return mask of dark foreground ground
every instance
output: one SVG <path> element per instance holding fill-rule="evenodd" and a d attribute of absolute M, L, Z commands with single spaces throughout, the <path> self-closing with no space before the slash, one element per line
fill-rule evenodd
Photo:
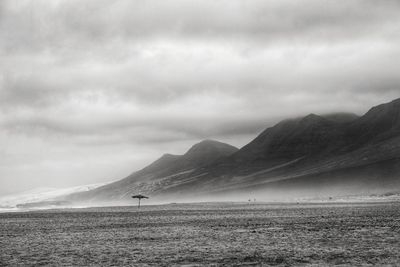
<path fill-rule="evenodd" d="M 285 265 L 400 265 L 400 203 L 346 204 L 240 205 L 226 204 L 148 206 L 138 211 L 132 207 L 103 208 L 55 211 L 0 214 L 0 265 L 76 265 L 80 266 L 95 265 L 153 265 L 160 266 L 183 265 L 228 265 Z"/>

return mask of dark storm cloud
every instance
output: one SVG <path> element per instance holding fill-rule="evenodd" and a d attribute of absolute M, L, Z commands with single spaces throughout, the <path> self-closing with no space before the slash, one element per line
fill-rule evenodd
<path fill-rule="evenodd" d="M 194 142 L 208 137 L 230 142 L 239 146 L 247 142 L 263 129 L 285 118 L 313 113 L 327 113 L 335 111 L 365 112 L 368 107 L 399 97 L 400 79 L 398 74 L 400 53 L 400 3 L 396 1 L 330 1 L 324 0 L 280 1 L 210 0 L 194 2 L 185 0 L 147 1 L 123 1 L 87 0 L 49 1 L 0 1 L 0 153 L 7 164 L 0 163 L 0 177 L 13 177 L 22 181 L 35 174 L 47 181 L 61 172 L 73 182 L 94 181 L 110 178 L 110 166 L 97 170 L 84 167 L 113 162 L 127 173 L 165 152 L 182 153 Z"/>

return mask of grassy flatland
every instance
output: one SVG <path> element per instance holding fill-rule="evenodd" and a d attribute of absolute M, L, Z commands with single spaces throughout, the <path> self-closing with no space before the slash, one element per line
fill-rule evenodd
<path fill-rule="evenodd" d="M 56 265 L 155 265 L 159 266 L 182 265 L 283 265 L 381 265 L 385 264 L 400 265 L 400 203 L 328 204 L 244 204 L 210 203 L 193 205 L 185 204 L 158 206 L 146 206 L 139 211 L 134 207 L 99 208 L 43 211 L 0 214 L 0 265 L 37 265 L 41 264 Z"/>

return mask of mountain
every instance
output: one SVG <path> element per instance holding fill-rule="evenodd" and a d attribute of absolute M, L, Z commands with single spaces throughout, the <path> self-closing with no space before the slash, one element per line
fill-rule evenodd
<path fill-rule="evenodd" d="M 126 178 L 132 179 L 136 179 L 139 177 L 148 179 L 147 174 L 151 174 L 153 178 L 158 178 L 166 174 L 172 174 L 181 171 L 185 171 L 207 165 L 217 160 L 232 154 L 239 150 L 235 147 L 227 144 L 212 140 L 205 140 L 194 145 L 183 155 L 177 155 L 165 154 L 160 158 L 140 171 Z M 155 175 L 155 173 L 160 173 L 160 175 Z"/>
<path fill-rule="evenodd" d="M 288 120 L 280 123 L 271 128 L 267 129 L 251 142 L 240 150 L 234 157 L 235 162 L 240 163 L 244 162 L 248 164 L 256 161 L 260 161 L 264 164 L 267 162 L 271 164 L 275 164 L 314 154 L 321 153 L 329 149 L 329 147 L 336 147 L 338 143 L 342 142 L 342 128 L 334 122 L 314 114 L 311 114 L 303 118 L 295 120 Z"/>
<path fill-rule="evenodd" d="M 127 177 L 121 180 L 82 194 L 72 194 L 68 199 L 75 200 L 93 202 L 106 200 L 109 201 L 119 201 L 128 198 L 132 194 L 138 191 L 143 192 L 150 192 L 159 190 L 161 188 L 167 188 L 176 185 L 180 178 L 186 179 L 188 175 L 212 163 L 225 158 L 238 151 L 238 148 L 224 143 L 212 140 L 205 140 L 194 145 L 183 155 L 177 155 L 165 154 L 160 158 L 143 169 L 133 173 Z"/>
<path fill-rule="evenodd" d="M 139 192 L 150 195 L 156 199 L 205 199 L 220 199 L 224 196 L 231 199 L 237 196 L 256 196 L 261 199 L 292 199 L 302 197 L 322 197 L 344 195 L 382 193 L 395 190 L 400 191 L 400 98 L 391 102 L 374 107 L 361 117 L 353 114 L 343 113 L 331 114 L 320 116 L 313 113 L 301 118 L 285 120 L 265 130 L 249 143 L 239 150 L 229 145 L 213 141 L 207 140 L 195 145 L 182 156 L 166 154 L 152 164 L 120 181 L 86 192 L 73 195 L 69 198 L 78 201 L 120 201 L 128 198 L 131 194 Z"/>
<path fill-rule="evenodd" d="M 334 113 L 322 115 L 325 118 L 332 121 L 342 123 L 348 123 L 353 121 L 359 118 L 359 116 L 353 113 L 347 113 L 344 112 L 340 113 Z"/>
<path fill-rule="evenodd" d="M 353 139 L 357 139 L 356 144 L 362 145 L 371 141 L 376 142 L 386 140 L 395 137 L 399 136 L 400 132 L 400 98 L 389 103 L 380 105 L 372 108 L 362 117 L 354 122 L 349 129 L 349 133 Z"/>

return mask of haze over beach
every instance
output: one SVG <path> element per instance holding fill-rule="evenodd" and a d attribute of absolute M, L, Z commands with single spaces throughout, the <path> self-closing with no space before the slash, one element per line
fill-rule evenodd
<path fill-rule="evenodd" d="M 362 115 L 372 106 L 391 101 L 399 96 L 399 5 L 397 1 L 347 1 L 341 4 L 331 1 L 202 1 L 195 4 L 181 1 L 61 1 L 1 1 L 0 6 L 0 178 L 0 195 L 13 194 L 44 187 L 66 188 L 90 184 L 116 181 L 147 165 L 165 153 L 182 154 L 194 144 L 206 139 L 217 140 L 241 148 L 264 130 L 284 119 L 304 116 L 310 113 L 325 114 L 336 112 L 348 112 Z"/>

